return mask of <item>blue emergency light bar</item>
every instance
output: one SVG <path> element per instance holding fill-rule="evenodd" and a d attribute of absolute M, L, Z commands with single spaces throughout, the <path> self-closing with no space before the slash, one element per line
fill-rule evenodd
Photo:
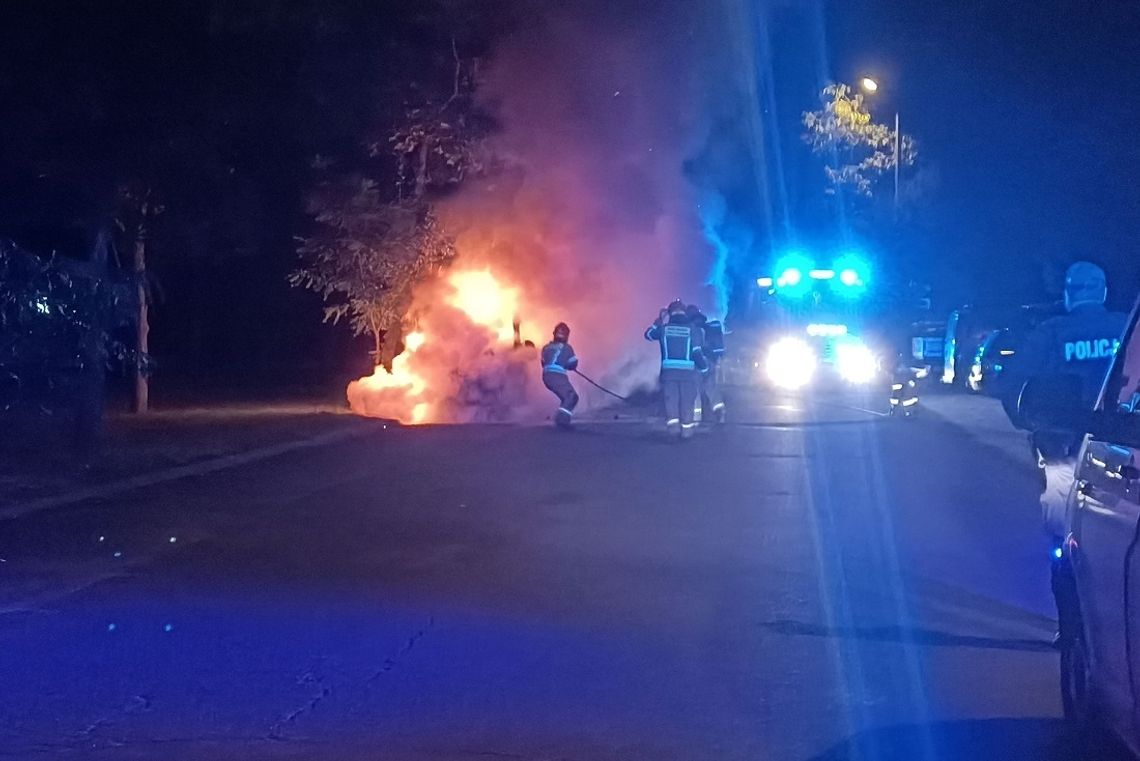
<path fill-rule="evenodd" d="M 812 287 L 808 273 L 814 269 L 814 265 L 808 257 L 800 252 L 793 251 L 786 254 L 777 261 L 775 269 L 775 286 L 779 294 L 790 297 L 802 297 L 811 291 Z"/>
<path fill-rule="evenodd" d="M 860 297 L 869 285 L 871 268 L 867 260 L 858 254 L 848 253 L 838 257 L 831 268 L 818 268 L 807 255 L 799 251 L 792 251 L 781 257 L 776 263 L 773 276 L 760 277 L 756 280 L 758 287 L 770 290 L 780 296 L 794 298 L 804 297 L 814 289 L 813 281 L 830 282 L 833 290 L 837 293 L 850 298 Z"/>

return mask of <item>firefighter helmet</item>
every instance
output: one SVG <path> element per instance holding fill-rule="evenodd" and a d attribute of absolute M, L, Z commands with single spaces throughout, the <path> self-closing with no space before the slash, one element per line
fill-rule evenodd
<path fill-rule="evenodd" d="M 560 322 L 554 327 L 553 336 L 555 340 L 564 342 L 568 340 L 570 333 L 570 328 L 566 323 Z"/>

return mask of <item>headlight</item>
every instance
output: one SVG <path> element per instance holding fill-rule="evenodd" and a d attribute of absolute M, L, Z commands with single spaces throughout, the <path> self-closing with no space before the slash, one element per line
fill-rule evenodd
<path fill-rule="evenodd" d="M 802 340 L 788 337 L 777 341 L 768 352 L 765 368 L 769 379 L 777 386 L 789 389 L 796 389 L 804 386 L 810 381 L 816 369 L 817 359 L 810 346 Z"/>
<path fill-rule="evenodd" d="M 877 363 L 873 352 L 864 344 L 857 342 L 848 342 L 836 345 L 836 367 L 841 377 L 848 382 L 856 384 L 865 384 L 870 382 L 875 378 L 877 371 Z"/>

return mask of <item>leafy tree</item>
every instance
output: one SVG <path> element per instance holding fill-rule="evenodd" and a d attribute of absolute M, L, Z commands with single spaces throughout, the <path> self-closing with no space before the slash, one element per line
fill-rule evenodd
<path fill-rule="evenodd" d="M 108 265 L 108 235 L 99 235 L 89 260 L 77 260 L 57 256 L 42 258 L 6 242 L 0 242 L 0 412 L 15 416 L 37 411 L 53 413 L 62 409 L 72 411 L 75 427 L 75 442 L 82 455 L 92 455 L 100 437 L 105 376 L 108 366 L 137 366 L 141 361 L 133 346 L 114 339 L 115 331 L 132 323 L 136 308 L 134 280 L 113 271 Z"/>
<path fill-rule="evenodd" d="M 326 303 L 324 319 L 335 323 L 347 316 L 355 335 L 369 334 L 373 340 L 372 359 L 378 364 L 388 364 L 398 348 L 398 337 L 416 285 L 451 262 L 455 255 L 454 238 L 446 233 L 432 208 L 432 200 L 453 190 L 468 177 L 487 171 L 492 164 L 483 140 L 494 123 L 474 105 L 479 59 L 461 57 L 456 40 L 451 38 L 449 61 L 429 63 L 410 86 L 404 110 L 397 114 L 381 138 L 364 145 L 374 165 L 373 176 L 354 175 L 323 183 L 310 199 L 309 210 L 318 228 L 299 242 L 300 267 L 288 276 L 290 284 L 317 292 Z M 317 169 L 329 169 L 330 161 L 320 159 Z M 385 184 L 373 177 L 388 177 Z"/>
<path fill-rule="evenodd" d="M 839 188 L 849 187 L 862 197 L 872 197 L 875 183 L 883 174 L 894 170 L 897 161 L 903 166 L 913 166 L 917 157 L 917 148 L 914 139 L 906 134 L 899 135 L 889 126 L 875 122 L 866 106 L 864 96 L 846 84 L 830 84 L 820 92 L 822 106 L 819 110 L 804 112 L 802 119 L 805 128 L 804 139 L 815 153 L 825 156 L 824 169 L 828 184 L 827 193 L 835 193 Z M 898 138 L 898 157 L 894 149 Z"/>
<path fill-rule="evenodd" d="M 483 139 L 489 127 L 489 119 L 475 108 L 472 99 L 475 90 L 479 59 L 464 60 L 459 57 L 456 42 L 452 38 L 451 43 L 454 66 L 450 92 L 441 102 L 439 96 L 427 96 L 422 103 L 408 107 L 388 138 L 386 146 L 374 142 L 369 148 L 373 157 L 390 150 L 396 159 L 397 171 L 396 191 L 399 198 L 423 199 L 429 190 L 443 191 L 462 182 L 466 177 L 486 169 L 488 160 Z"/>
<path fill-rule="evenodd" d="M 299 249 L 303 264 L 289 276 L 290 284 L 317 292 L 326 303 L 324 320 L 335 323 L 347 317 L 355 335 L 371 335 L 373 341 L 373 361 L 380 364 L 386 334 L 400 324 L 410 304 L 414 285 L 450 262 L 455 256 L 454 239 L 445 234 L 429 205 L 412 201 L 385 202 L 375 182 L 361 178 L 347 198 L 335 198 L 335 193 L 324 193 L 311 205 L 320 232 L 302 240 Z"/>

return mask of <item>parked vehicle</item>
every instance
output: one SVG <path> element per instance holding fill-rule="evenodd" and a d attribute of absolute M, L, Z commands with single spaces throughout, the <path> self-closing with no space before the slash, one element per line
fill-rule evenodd
<path fill-rule="evenodd" d="M 988 333 L 976 351 L 966 383 L 969 390 L 975 393 L 993 394 L 999 377 L 1004 369 L 1004 365 L 1016 354 L 1016 349 L 1021 333 L 1009 328 L 1002 328 Z"/>
<path fill-rule="evenodd" d="M 942 357 L 942 382 L 949 385 L 958 384 L 969 387 L 968 379 L 979 349 L 984 341 L 993 331 L 1007 328 L 1020 335 L 1041 321 L 1059 313 L 1061 308 L 1059 304 L 1042 304 L 1018 305 L 983 303 L 963 306 L 951 312 L 947 320 Z"/>
<path fill-rule="evenodd" d="M 1140 452 L 1140 334 L 1135 307 L 1095 411 L 1074 410 L 1072 400 L 1080 397 L 1070 376 L 1043 378 L 1028 384 L 1022 392 L 1017 413 L 1034 426 L 1085 434 L 1077 462 L 1075 487 L 1070 495 L 1066 531 L 1062 545 L 1056 550 L 1059 562 L 1054 588 L 1060 620 L 1061 688 L 1065 715 L 1085 728 L 1116 733 L 1135 753 L 1140 754 L 1140 599 Z"/>

